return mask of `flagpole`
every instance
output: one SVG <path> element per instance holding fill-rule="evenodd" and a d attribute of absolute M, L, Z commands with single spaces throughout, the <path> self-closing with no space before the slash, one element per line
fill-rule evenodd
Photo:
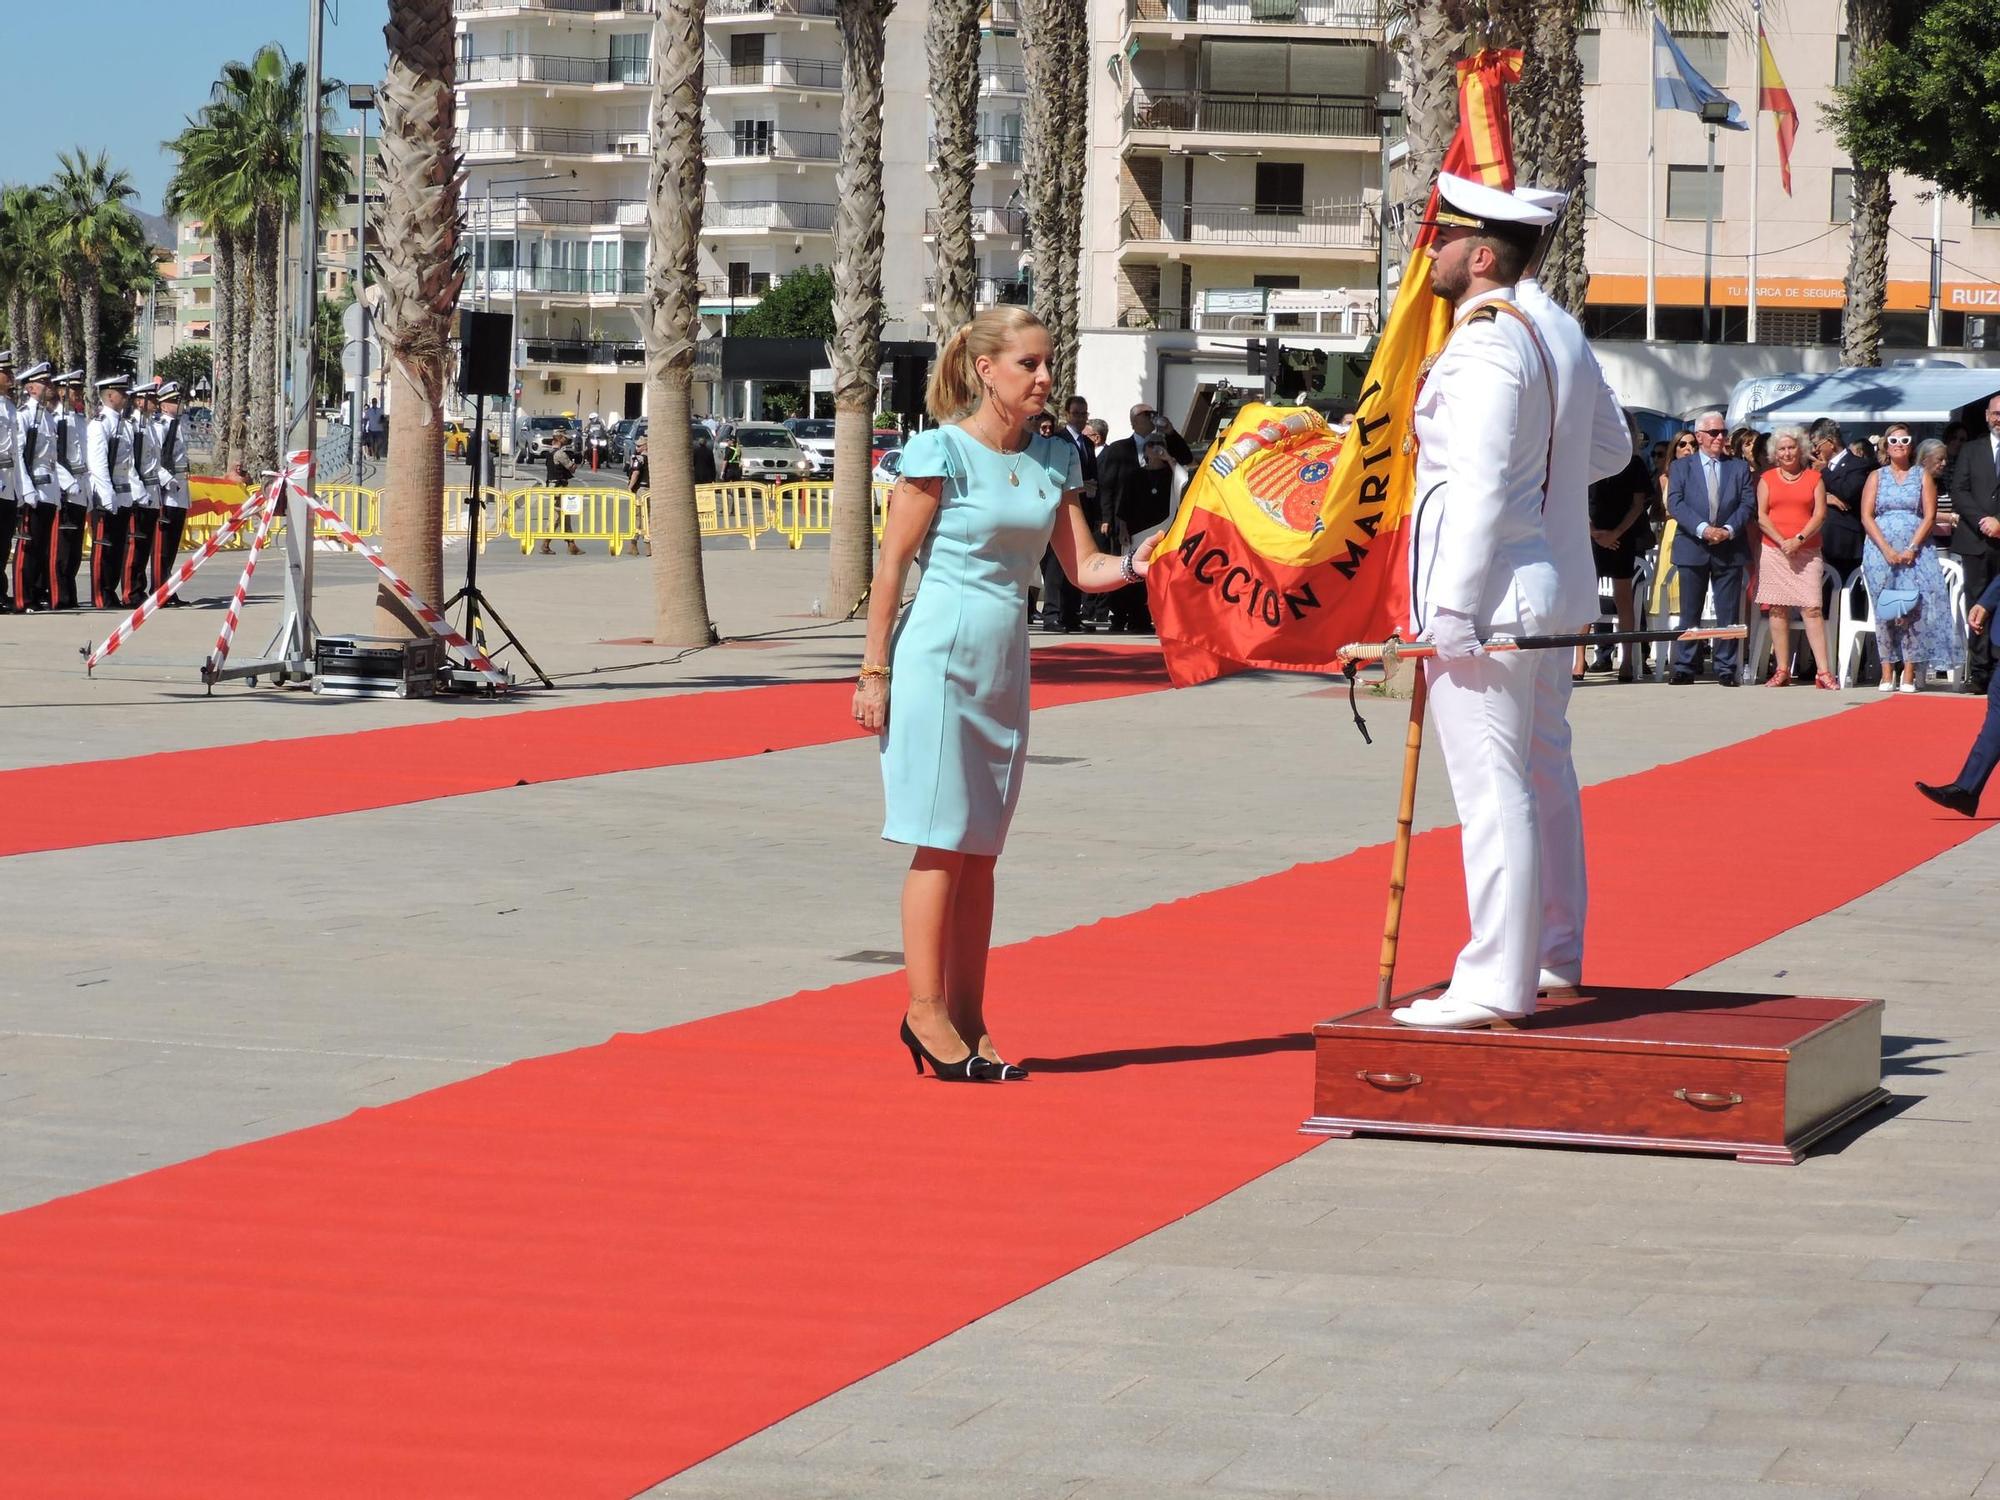
<path fill-rule="evenodd" d="M 1649 58 L 1646 108 L 1648 123 L 1646 158 L 1646 210 L 1645 263 L 1646 302 L 1645 337 L 1649 343 L 1657 339 L 1656 237 L 1657 231 L 1657 169 L 1656 165 L 1658 45 L 1656 40 L 1649 44 Z"/>
<path fill-rule="evenodd" d="M 1750 198 L 1747 293 L 1747 342 L 1753 345 L 1759 343 L 1757 278 L 1759 214 L 1758 210 L 1761 118 L 1763 110 L 1763 36 L 1761 22 L 1761 0 L 1752 0 L 1754 24 L 1753 53 L 1756 91 L 1751 119 L 1750 162 Z"/>

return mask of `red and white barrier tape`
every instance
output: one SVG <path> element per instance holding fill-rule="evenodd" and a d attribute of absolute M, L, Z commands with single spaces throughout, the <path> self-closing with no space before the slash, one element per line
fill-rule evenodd
<path fill-rule="evenodd" d="M 276 519 L 276 505 L 267 500 L 260 513 L 258 523 L 250 544 L 245 566 L 233 593 L 214 650 L 203 668 L 205 678 L 220 672 L 226 661 L 234 635 L 240 622 L 241 612 L 262 551 L 266 545 Z"/>
<path fill-rule="evenodd" d="M 262 512 L 265 502 L 246 500 L 201 547 L 177 565 L 169 579 L 162 583 L 89 654 L 86 660 L 87 673 L 116 650 L 166 603 L 207 559 L 223 547 L 246 525 L 252 516 Z"/>

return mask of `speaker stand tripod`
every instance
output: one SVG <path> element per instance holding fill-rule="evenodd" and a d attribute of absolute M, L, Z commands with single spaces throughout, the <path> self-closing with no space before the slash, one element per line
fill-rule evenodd
<path fill-rule="evenodd" d="M 487 654 L 492 657 L 512 647 L 543 687 L 553 689 L 553 682 L 477 585 L 477 564 L 483 537 L 484 489 L 480 481 L 486 470 L 487 459 L 484 429 L 484 395 L 475 395 L 470 454 L 473 480 L 469 501 L 466 582 L 443 606 L 446 615 L 463 602 L 465 622 L 460 633 L 482 652 L 486 652 L 486 625 L 490 620 L 504 644 Z"/>

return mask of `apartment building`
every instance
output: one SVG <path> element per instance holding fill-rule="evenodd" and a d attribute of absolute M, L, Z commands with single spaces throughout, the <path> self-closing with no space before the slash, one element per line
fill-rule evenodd
<path fill-rule="evenodd" d="M 1589 167 L 1586 265 L 1591 275 L 1586 326 L 1598 338 L 1644 338 L 1646 240 L 1654 238 L 1658 336 L 1682 341 L 1700 338 L 1705 267 L 1726 340 L 1746 337 L 1752 191 L 1758 223 L 1759 342 L 1802 346 L 1839 342 L 1849 248 L 1851 165 L 1820 115 L 1849 66 L 1843 0 L 1788 0 L 1767 16 L 1768 43 L 1800 117 L 1788 194 L 1782 182 L 1772 116 L 1757 117 L 1759 167 L 1752 182 L 1750 136 L 1744 131 L 1718 130 L 1715 175 L 1707 173 L 1707 132 L 1696 115 L 1660 110 L 1654 118 L 1654 219 L 1647 219 L 1647 114 L 1651 107 L 1652 49 L 1650 19 L 1624 24 L 1614 16 L 1581 36 Z M 1933 238 L 1942 239 L 1940 343 L 1949 348 L 1992 341 L 2000 320 L 2000 214 L 1936 194 L 1921 180 L 1896 176 L 1889 248 L 1888 342 L 1910 348 L 1927 344 Z M 1750 113 L 1758 96 L 1758 61 L 1753 31 L 1682 33 L 1677 39 L 1693 65 Z M 1711 202 L 1715 209 L 1715 256 L 1708 264 L 1703 251 Z"/>

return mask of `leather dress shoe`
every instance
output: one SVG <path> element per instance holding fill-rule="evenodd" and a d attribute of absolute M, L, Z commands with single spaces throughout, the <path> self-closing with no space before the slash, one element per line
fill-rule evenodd
<path fill-rule="evenodd" d="M 1736 677 L 1732 675 L 1725 675 L 1717 677 L 1717 684 L 1722 687 L 1733 688 L 1738 685 L 1738 681 Z"/>
<path fill-rule="evenodd" d="M 1524 1018 L 1523 1013 L 1510 1012 L 1468 1001 L 1458 1000 L 1448 994 L 1420 999 L 1407 1006 L 1391 1010 L 1391 1019 L 1399 1024 L 1412 1027 L 1436 1029 L 1475 1029 L 1496 1026 L 1510 1026 Z"/>
<path fill-rule="evenodd" d="M 1955 784 L 1936 786 L 1919 781 L 1915 783 L 1916 790 L 1928 799 L 1940 806 L 1968 817 L 1976 816 L 1979 798 L 1972 792 Z"/>
<path fill-rule="evenodd" d="M 1694 681 L 1691 673 L 1675 671 L 1669 677 L 1670 685 L 1689 685 Z"/>

